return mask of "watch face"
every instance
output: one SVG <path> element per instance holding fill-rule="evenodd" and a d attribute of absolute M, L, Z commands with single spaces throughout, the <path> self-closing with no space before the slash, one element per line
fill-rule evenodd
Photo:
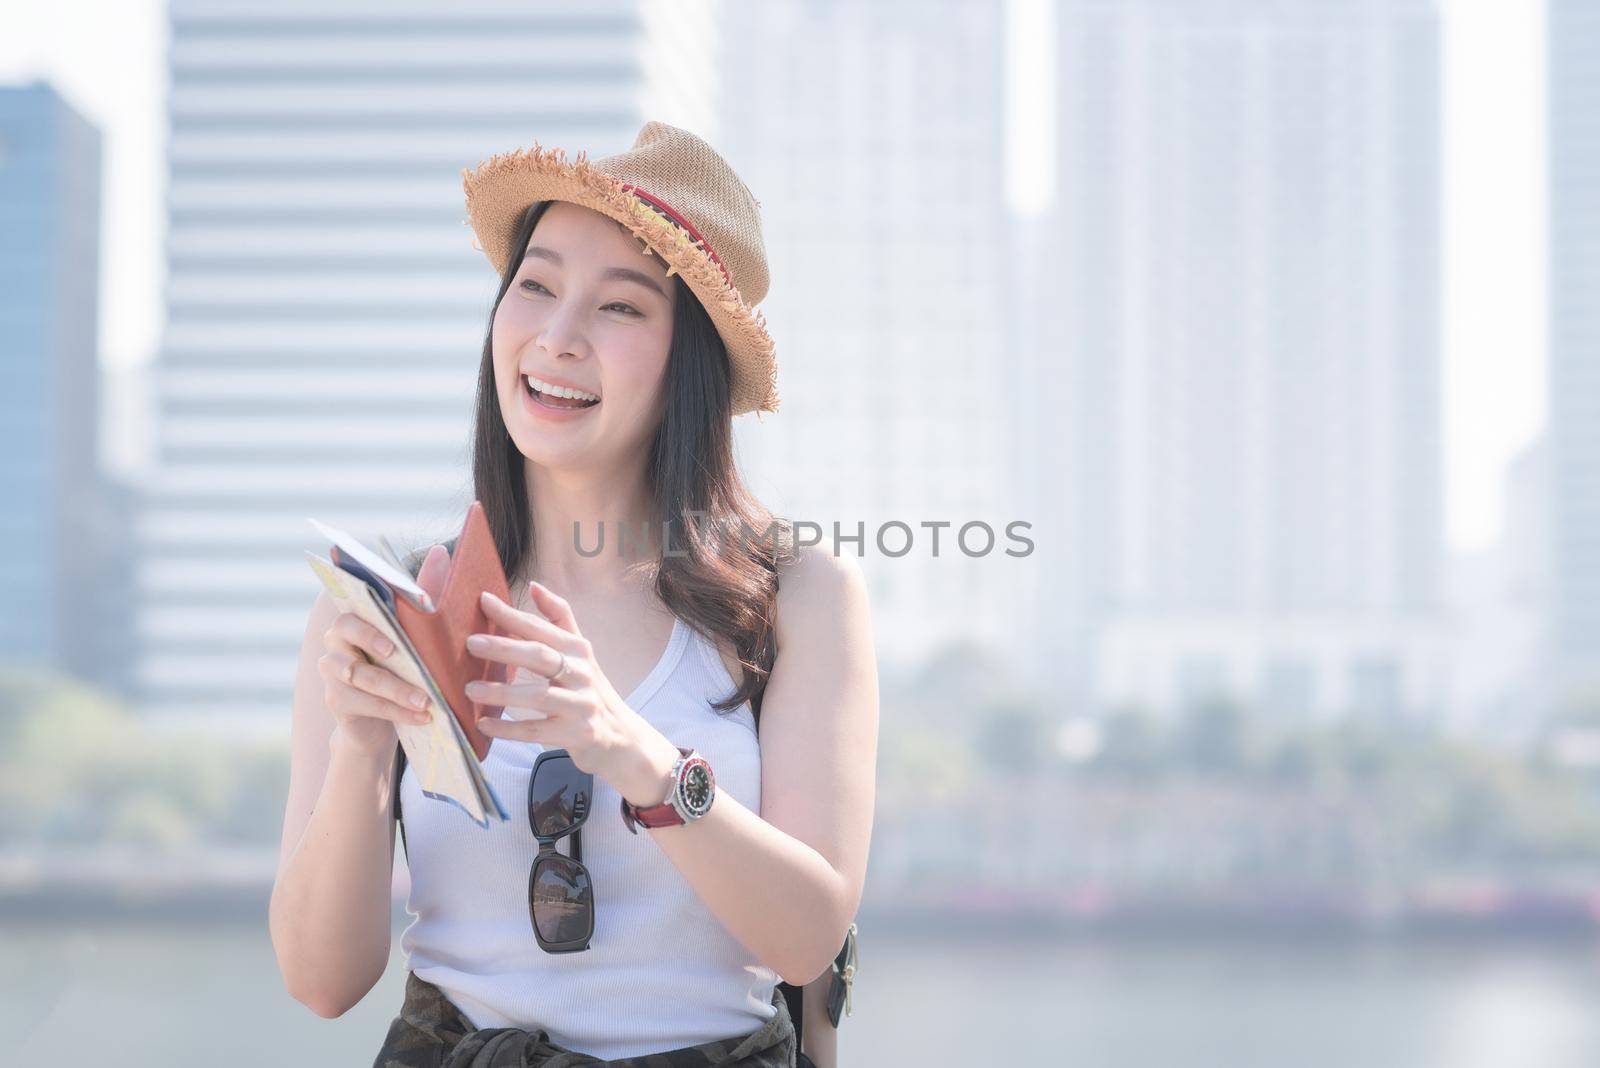
<path fill-rule="evenodd" d="M 680 786 L 680 796 L 689 811 L 697 815 L 702 814 L 709 809 L 713 796 L 714 786 L 709 767 L 703 760 L 693 760 L 685 767 Z"/>

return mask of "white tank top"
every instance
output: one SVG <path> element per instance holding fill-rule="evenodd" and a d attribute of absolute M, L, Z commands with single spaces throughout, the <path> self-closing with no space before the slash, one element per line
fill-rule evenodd
<path fill-rule="evenodd" d="M 527 884 L 537 846 L 525 814 L 530 769 L 542 745 L 499 738 L 492 742 L 483 770 L 513 818 L 481 828 L 451 804 L 423 796 L 409 762 L 400 786 L 410 868 L 409 923 L 400 940 L 408 969 L 441 989 L 475 1027 L 544 1028 L 555 1043 L 606 1060 L 689 1046 L 757 1030 L 777 1011 L 771 1000 L 779 977 L 726 931 L 644 828 L 632 835 L 623 824 L 617 790 L 597 775 L 590 814 L 582 829 L 583 862 L 591 874 L 597 916 L 588 950 L 549 954 L 538 946 L 530 923 Z M 709 706 L 736 688 L 714 645 L 678 619 L 664 655 L 625 702 L 675 744 L 696 749 L 709 760 L 719 788 L 759 815 L 761 751 L 749 702 L 723 715 Z M 520 718 L 526 710 L 507 708 L 507 718 Z M 570 838 L 557 847 L 569 854 Z"/>

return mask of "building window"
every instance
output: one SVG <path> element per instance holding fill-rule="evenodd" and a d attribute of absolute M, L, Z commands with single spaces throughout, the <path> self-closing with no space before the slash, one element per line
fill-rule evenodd
<path fill-rule="evenodd" d="M 1392 718 L 1401 713 L 1401 668 L 1396 658 L 1390 655 L 1365 655 L 1356 657 L 1350 663 L 1350 688 L 1348 704 L 1352 712 L 1361 716 Z"/>
<path fill-rule="evenodd" d="M 1275 721 L 1295 721 L 1309 719 L 1316 707 L 1315 676 L 1314 667 L 1308 657 L 1280 654 L 1269 658 L 1263 674 L 1259 701 L 1263 714 Z"/>
<path fill-rule="evenodd" d="M 1208 702 L 1228 699 L 1226 663 L 1222 657 L 1215 654 L 1202 653 L 1185 655 L 1179 662 L 1176 679 L 1178 699 L 1181 709 L 1188 711 Z"/>

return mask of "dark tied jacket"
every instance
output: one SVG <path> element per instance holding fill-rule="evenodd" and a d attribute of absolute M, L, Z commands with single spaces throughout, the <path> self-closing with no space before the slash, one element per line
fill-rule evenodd
<path fill-rule="evenodd" d="M 789 1068 L 809 1066 L 809 1059 L 797 1054 L 798 1041 L 784 996 L 775 990 L 773 1002 L 778 1012 L 760 1028 L 748 1034 L 719 1039 L 699 1045 L 617 1059 L 604 1059 L 556 1045 L 544 1029 L 492 1028 L 475 1029 L 437 987 L 408 972 L 404 1006 L 392 1024 L 372 1068 L 572 1068 L 576 1066 L 606 1066 L 610 1068 L 702 1068 L 715 1065 L 730 1068 Z"/>

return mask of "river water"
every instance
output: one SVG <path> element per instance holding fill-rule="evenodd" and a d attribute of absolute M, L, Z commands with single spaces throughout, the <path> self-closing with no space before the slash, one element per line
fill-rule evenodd
<path fill-rule="evenodd" d="M 1381 1068 L 1566 1068 L 1600 1063 L 1600 943 L 1584 940 L 1437 937 L 1428 940 L 1116 938 L 950 938 L 938 932 L 863 928 L 854 1015 L 842 1021 L 841 1065 L 1006 1064 L 1131 1068 L 1283 1066 Z M 57 917 L 0 920 L 0 1003 L 10 1064 L 115 1063 L 121 1068 L 185 1065 L 368 1065 L 401 999 L 403 974 L 398 948 L 382 981 L 356 1008 L 337 1020 L 323 1020 L 284 995 L 262 913 L 258 924 L 237 919 L 91 922 Z"/>

